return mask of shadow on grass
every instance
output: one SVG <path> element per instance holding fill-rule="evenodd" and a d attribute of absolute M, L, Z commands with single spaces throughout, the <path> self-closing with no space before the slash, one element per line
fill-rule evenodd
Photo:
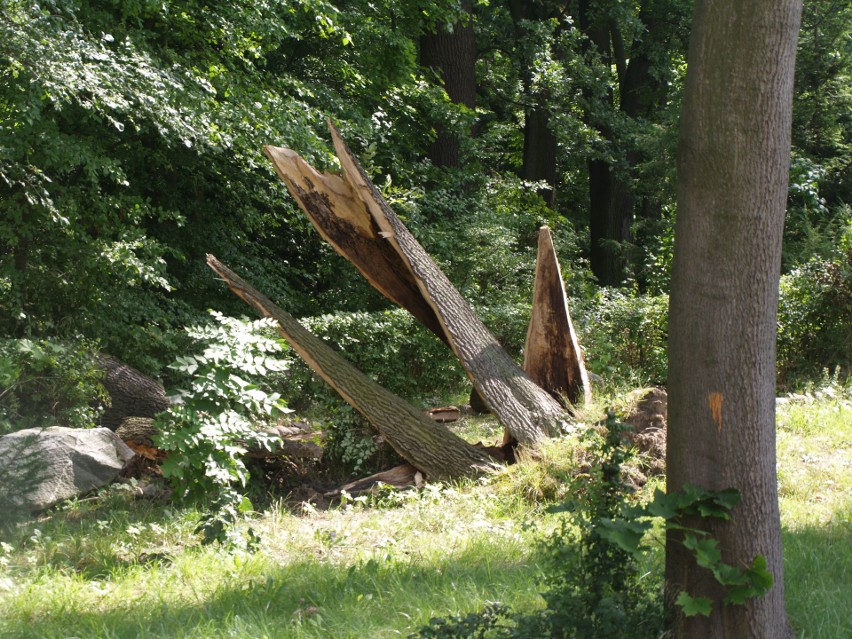
<path fill-rule="evenodd" d="M 321 638 L 404 637 L 427 623 L 431 616 L 455 614 L 481 609 L 487 601 L 501 601 L 527 611 L 538 607 L 537 567 L 518 562 L 484 560 L 481 548 L 473 548 L 449 560 L 428 564 L 391 558 L 371 559 L 350 567 L 310 561 L 280 566 L 252 557 L 243 561 L 260 563 L 250 576 L 243 574 L 182 588 L 183 596 L 168 596 L 170 585 L 165 582 L 160 592 L 137 593 L 123 602 L 117 592 L 101 605 L 82 610 L 67 604 L 51 612 L 19 611 L 21 618 L 0 623 L 0 636 L 12 629 L 20 639 L 64 637 L 161 638 L 240 637 L 251 638 L 314 637 Z M 191 569 L 192 558 L 163 570 L 164 582 L 187 579 L 177 573 Z M 239 563 L 239 558 L 224 558 L 225 562 Z M 191 592 L 193 601 L 187 601 L 186 592 Z"/>
<path fill-rule="evenodd" d="M 831 524 L 819 526 L 806 526 L 782 530 L 785 565 L 785 588 L 788 612 L 798 639 L 845 639 L 852 636 L 852 527 L 852 512 L 839 513 Z"/>
<path fill-rule="evenodd" d="M 41 485 L 49 475 L 49 457 L 39 444 L 40 431 L 35 428 L 8 434 L 3 438 L 4 446 L 0 453 L 0 534 L 31 516 L 30 510 L 26 505 L 29 499 L 39 495 Z"/>

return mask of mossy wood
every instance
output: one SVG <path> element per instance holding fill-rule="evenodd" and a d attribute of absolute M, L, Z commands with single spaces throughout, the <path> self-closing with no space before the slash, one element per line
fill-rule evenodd
<path fill-rule="evenodd" d="M 339 393 L 346 401 L 367 418 L 397 452 L 429 479 L 438 480 L 474 474 L 493 464 L 492 458 L 485 452 L 469 444 L 360 372 L 336 351 L 306 329 L 296 320 L 211 255 L 207 255 L 207 263 L 226 283 L 233 292 L 261 315 L 274 318 L 278 322 L 279 331 L 306 363 Z"/>
<path fill-rule="evenodd" d="M 517 441 L 524 444 L 532 444 L 557 433 L 568 417 L 560 403 L 538 385 L 517 365 L 483 324 L 451 283 L 384 200 L 334 126 L 329 122 L 332 137 L 343 171 L 342 177 L 318 173 L 288 148 L 266 147 L 265 151 L 290 191 L 324 238 L 342 255 L 351 261 L 371 284 L 393 301 L 405 308 L 448 343 L 461 362 L 472 382 L 489 407 Z"/>
<path fill-rule="evenodd" d="M 555 396 L 564 397 L 572 404 L 591 401 L 591 392 L 582 354 L 571 319 L 560 269 L 549 228 L 545 226 L 539 230 L 537 263 L 532 311 L 525 344 L 523 368 L 537 384 Z"/>

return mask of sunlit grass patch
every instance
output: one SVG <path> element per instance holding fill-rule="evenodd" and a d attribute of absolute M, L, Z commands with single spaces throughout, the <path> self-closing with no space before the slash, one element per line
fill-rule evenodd
<path fill-rule="evenodd" d="M 131 498 L 128 490 L 114 486 L 97 497 L 70 502 L 33 521 L 3 530 L 0 548 L 0 637 L 269 638 L 406 637 L 434 617 L 480 611 L 488 602 L 498 602 L 524 612 L 542 608 L 542 560 L 537 543 L 553 529 L 557 515 L 545 515 L 547 505 L 569 498 L 569 479 L 588 466 L 577 434 L 551 440 L 534 452 L 521 452 L 521 463 L 477 480 L 348 498 L 326 511 L 280 502 L 247 521 L 262 537 L 256 554 L 234 553 L 202 547 L 193 531 L 199 512 Z M 852 423 L 848 393 L 837 396 L 804 396 L 779 404 L 778 455 L 788 608 L 799 638 L 842 639 L 851 634 L 848 577 L 852 570 L 849 457 Z M 658 527 L 650 538 L 652 550 L 644 559 L 643 569 L 653 576 L 663 574 L 663 531 Z M 503 434 L 492 418 L 476 418 L 482 424 L 499 439 Z M 582 416 L 589 424 L 598 420 L 604 410 L 591 406 Z M 656 477 L 637 494 L 644 499 L 664 481 Z"/>
<path fill-rule="evenodd" d="M 785 565 L 785 583 L 788 612 L 798 636 L 805 639 L 838 638 L 852 636 L 852 590 L 849 585 L 852 572 L 852 389 L 831 383 L 817 390 L 781 398 L 778 407 L 778 477 Z"/>

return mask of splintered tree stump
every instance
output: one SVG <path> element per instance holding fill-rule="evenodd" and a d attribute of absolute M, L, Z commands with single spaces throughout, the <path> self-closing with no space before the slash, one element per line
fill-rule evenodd
<path fill-rule="evenodd" d="M 516 364 L 482 323 L 452 284 L 384 200 L 334 126 L 329 122 L 330 131 L 343 171 L 343 176 L 323 174 L 316 171 L 291 150 L 268 146 L 264 149 L 293 196 L 323 237 L 342 255 L 351 261 L 372 285 L 394 302 L 404 307 L 446 342 L 457 356 L 483 400 L 519 443 L 532 444 L 558 433 L 570 418 L 557 400 L 538 385 Z"/>
<path fill-rule="evenodd" d="M 526 338 L 524 354 L 524 370 L 543 388 L 558 398 L 565 398 L 572 404 L 591 401 L 591 389 L 581 351 L 571 319 L 560 268 L 549 228 L 544 226 L 539 231 L 535 284 L 531 317 Z"/>

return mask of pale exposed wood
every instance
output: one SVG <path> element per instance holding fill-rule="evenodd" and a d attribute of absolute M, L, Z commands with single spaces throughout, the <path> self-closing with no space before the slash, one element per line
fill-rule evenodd
<path fill-rule="evenodd" d="M 454 406 L 448 406 L 444 407 L 439 407 L 427 411 L 427 415 L 434 421 L 443 423 L 457 421 L 460 417 L 460 410 Z"/>
<path fill-rule="evenodd" d="M 349 483 L 333 491 L 325 493 L 325 497 L 336 497 L 345 492 L 351 496 L 356 496 L 367 493 L 376 492 L 380 485 L 388 486 L 398 489 L 413 487 L 419 487 L 423 481 L 423 477 L 415 467 L 409 464 L 404 464 Z"/>
<path fill-rule="evenodd" d="M 536 271 L 532 312 L 525 343 L 524 360 L 524 369 L 536 383 L 556 397 L 566 397 L 571 404 L 591 401 L 591 390 L 581 351 L 571 319 L 560 269 L 549 228 L 544 226 L 539 231 Z"/>
<path fill-rule="evenodd" d="M 344 179 L 337 175 L 318 172 L 292 150 L 267 145 L 263 150 L 272 162 L 278 174 L 320 235 L 342 256 L 351 262 L 372 286 L 389 299 L 407 310 L 446 343 L 447 338 L 434 312 L 421 294 L 407 265 L 384 239 L 361 198 Z"/>
<path fill-rule="evenodd" d="M 367 418 L 397 452 L 430 479 L 443 479 L 474 474 L 494 464 L 487 453 L 469 444 L 363 374 L 338 353 L 306 329 L 301 324 L 230 270 L 213 256 L 208 255 L 207 263 L 226 283 L 233 292 L 261 315 L 274 318 L 279 323 L 279 331 L 306 363 L 339 393 L 346 401 Z"/>

